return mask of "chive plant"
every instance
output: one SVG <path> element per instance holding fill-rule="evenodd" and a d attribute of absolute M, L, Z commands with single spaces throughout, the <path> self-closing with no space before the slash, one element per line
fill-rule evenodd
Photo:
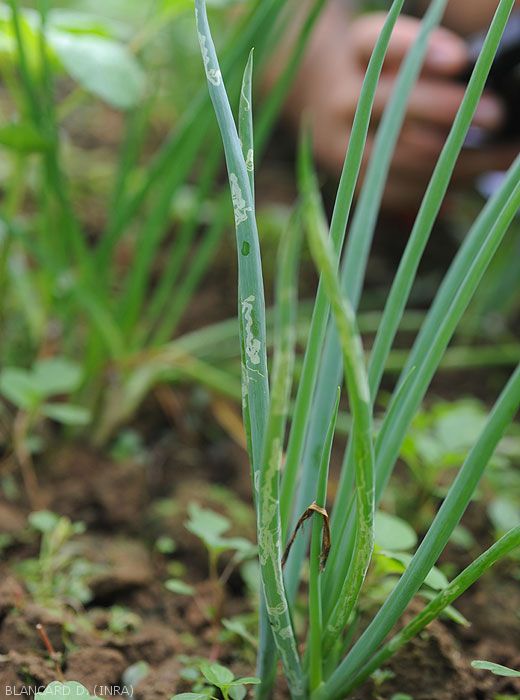
<path fill-rule="evenodd" d="M 299 161 L 300 201 L 280 250 L 271 382 L 267 376 L 265 311 L 260 252 L 255 216 L 251 123 L 251 61 L 245 71 L 237 130 L 211 36 L 204 0 L 196 0 L 196 22 L 209 91 L 222 135 L 235 217 L 239 276 L 239 321 L 242 364 L 243 415 L 252 467 L 263 594 L 258 698 L 270 697 L 274 665 L 273 642 L 293 699 L 334 700 L 346 697 L 376 669 L 435 618 L 491 566 L 520 545 L 520 525 L 513 528 L 434 597 L 395 637 L 387 638 L 432 569 L 469 504 L 491 455 L 520 406 L 520 367 L 515 370 L 497 400 L 482 433 L 460 469 L 424 539 L 389 597 L 353 645 L 351 627 L 374 548 L 374 516 L 394 467 L 403 439 L 470 301 L 520 206 L 520 158 L 514 163 L 501 186 L 476 218 L 450 267 L 412 347 L 377 434 L 374 430 L 374 407 L 380 383 L 425 248 L 515 0 L 500 0 L 459 110 L 424 197 L 382 316 L 372 351 L 366 362 L 356 313 L 382 193 L 409 96 L 425 58 L 429 35 L 441 20 L 447 0 L 432 0 L 417 38 L 401 68 L 395 90 L 378 131 L 373 155 L 350 227 L 347 245 L 343 246 L 367 134 L 376 87 L 393 28 L 404 3 L 394 0 L 366 73 L 329 231 L 313 169 L 309 139 L 303 137 Z M 294 365 L 296 301 L 295 292 L 299 228 L 307 232 L 310 250 L 320 276 L 285 454 L 283 459 Z M 327 477 L 339 400 L 337 386 L 344 383 L 352 420 L 339 487 L 330 520 L 326 507 Z M 303 657 L 292 620 L 306 543 L 298 528 L 309 517 L 315 518 L 311 534 L 308 632 Z M 266 633 L 266 615 L 272 634 Z"/>

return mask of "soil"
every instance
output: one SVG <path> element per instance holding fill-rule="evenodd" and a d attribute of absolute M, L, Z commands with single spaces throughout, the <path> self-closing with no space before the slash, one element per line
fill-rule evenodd
<path fill-rule="evenodd" d="M 210 658 L 230 666 L 238 674 L 252 674 L 254 654 L 244 641 L 222 637 L 219 623 L 211 619 L 211 611 L 218 611 L 218 617 L 229 617 L 252 610 L 241 576 L 233 573 L 222 592 L 208 577 L 207 558 L 200 542 L 184 528 L 187 504 L 193 500 L 229 515 L 238 523 L 236 534 L 254 539 L 253 521 L 248 499 L 249 479 L 245 453 L 215 428 L 207 429 L 206 441 L 196 445 L 165 424 L 147 463 L 111 461 L 80 446 L 50 453 L 38 468 L 45 507 L 88 525 L 86 533 L 75 538 L 82 557 L 103 567 L 89 580 L 94 599 L 81 611 L 64 604 L 58 611 L 34 602 L 16 568 L 20 561 L 37 554 L 37 541 L 27 535 L 26 510 L 20 503 L 0 502 L 0 526 L 14 538 L 0 566 L 0 688 L 15 688 L 20 693 L 57 679 L 56 660 L 66 678 L 82 682 L 93 692 L 103 686 L 116 694 L 126 668 L 143 660 L 151 666 L 150 674 L 134 687 L 135 700 L 169 700 L 174 693 L 191 691 L 190 683 L 181 677 L 185 656 Z M 352 696 L 360 700 L 389 700 L 397 693 L 407 694 L 415 700 L 491 700 L 520 697 L 520 681 L 471 670 L 470 661 L 476 658 L 490 659 L 514 667 L 520 667 L 518 612 L 520 605 L 520 588 L 506 565 L 492 572 L 461 599 L 457 608 L 473 623 L 468 629 L 438 620 L 391 661 L 379 685 L 371 681 Z M 172 562 L 184 567 L 182 578 L 195 588 L 195 596 L 170 593 L 163 585 Z M 120 606 L 137 615 L 129 629 L 109 629 L 112 606 Z M 161 554 L 152 546 L 158 536 L 172 536 L 178 547 L 172 555 Z M 53 662 L 35 627 L 42 624 L 57 655 Z M 289 697 L 281 681 L 274 697 L 279 700 Z M 231 493 L 242 494 L 234 503 Z"/>

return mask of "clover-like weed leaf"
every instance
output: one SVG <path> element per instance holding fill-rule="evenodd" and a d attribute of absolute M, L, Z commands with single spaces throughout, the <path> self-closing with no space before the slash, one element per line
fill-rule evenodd
<path fill-rule="evenodd" d="M 126 110 L 137 104 L 143 94 L 146 80 L 143 70 L 129 49 L 120 43 L 100 36 L 90 35 L 76 35 L 57 30 L 49 30 L 48 41 L 58 56 L 65 70 L 84 88 L 116 108 Z"/>

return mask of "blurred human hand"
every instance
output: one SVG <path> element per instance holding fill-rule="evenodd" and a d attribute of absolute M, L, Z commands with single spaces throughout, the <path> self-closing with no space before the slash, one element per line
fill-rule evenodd
<path fill-rule="evenodd" d="M 340 173 L 361 87 L 370 56 L 385 20 L 384 13 L 369 14 L 351 21 L 339 3 L 331 2 L 316 29 L 286 107 L 288 118 L 298 124 L 303 114 L 311 123 L 316 159 L 323 168 L 336 175 Z M 456 78 L 467 65 L 468 57 L 465 43 L 459 36 L 447 29 L 439 28 L 432 33 L 424 68 L 410 98 L 406 116 L 393 159 L 383 202 L 386 211 L 412 212 L 417 210 L 466 89 Z M 362 169 L 364 173 L 372 151 L 376 129 L 394 87 L 399 66 L 418 34 L 420 21 L 403 15 L 398 21 L 393 33 L 377 92 Z M 459 189 L 468 185 L 482 172 L 507 169 L 518 152 L 518 144 L 490 144 L 477 149 L 463 149 L 450 186 Z M 492 133 L 499 128 L 504 117 L 503 108 L 498 98 L 488 93 L 483 96 L 478 106 L 473 123 L 485 133 Z"/>

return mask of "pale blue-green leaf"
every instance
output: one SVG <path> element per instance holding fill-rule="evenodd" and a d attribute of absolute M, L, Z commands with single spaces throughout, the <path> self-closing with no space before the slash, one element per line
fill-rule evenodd
<path fill-rule="evenodd" d="M 48 533 L 55 529 L 60 519 L 58 515 L 50 511 L 44 510 L 32 512 L 28 517 L 29 524 L 36 530 L 42 533 Z"/>
<path fill-rule="evenodd" d="M 244 685 L 234 685 L 232 684 L 229 688 L 229 694 L 230 700 L 242 700 L 246 697 L 247 691 Z"/>
<path fill-rule="evenodd" d="M 43 397 L 36 389 L 30 373 L 26 370 L 13 367 L 6 367 L 0 374 L 0 393 L 12 403 L 22 410 L 30 410 L 36 407 L 41 401 Z"/>
<path fill-rule="evenodd" d="M 400 518 L 382 511 L 377 511 L 375 518 L 375 542 L 378 547 L 384 550 L 399 551 L 412 549 L 417 544 L 417 535 L 410 525 Z"/>
<path fill-rule="evenodd" d="M 428 574 L 424 581 L 424 584 L 435 590 L 441 590 L 445 588 L 449 585 L 449 581 L 443 573 L 437 567 L 433 567 Z M 379 554 L 387 557 L 401 563 L 404 569 L 408 568 L 412 559 L 412 555 L 407 552 L 391 551 L 380 551 Z"/>
<path fill-rule="evenodd" d="M 69 393 L 76 390 L 82 381 L 83 373 L 81 366 L 74 362 L 65 358 L 59 357 L 53 357 L 40 360 L 35 363 L 32 371 L 34 383 L 40 393 L 44 396 L 50 396 L 61 394 Z"/>
<path fill-rule="evenodd" d="M 505 496 L 499 496 L 491 501 L 487 508 L 488 514 L 495 528 L 501 532 L 505 532 L 520 523 L 520 505 L 517 501 Z"/>
<path fill-rule="evenodd" d="M 89 410 L 83 407 L 65 403 L 47 403 L 42 406 L 41 410 L 42 414 L 54 421 L 71 426 L 81 426 L 88 425 L 91 419 L 91 414 Z"/>
<path fill-rule="evenodd" d="M 146 81 L 144 72 L 136 59 L 124 45 L 109 39 L 91 35 L 73 35 L 57 30 L 49 30 L 48 40 L 69 75 L 85 89 L 117 109 L 129 109 L 139 103 L 144 93 Z"/>
<path fill-rule="evenodd" d="M 150 674 L 151 668 L 147 662 L 143 661 L 138 661 L 125 669 L 122 675 L 122 681 L 127 686 L 134 687 L 136 685 Z"/>
<path fill-rule="evenodd" d="M 260 684 L 260 679 L 256 677 L 243 677 L 236 679 L 233 683 L 233 684 L 254 685 Z"/>
<path fill-rule="evenodd" d="M 190 503 L 188 507 L 189 519 L 185 524 L 186 528 L 191 532 L 206 542 L 209 537 L 212 541 L 216 538 L 218 538 L 230 528 L 230 521 L 225 517 L 211 510 L 202 508 L 196 503 Z"/>

